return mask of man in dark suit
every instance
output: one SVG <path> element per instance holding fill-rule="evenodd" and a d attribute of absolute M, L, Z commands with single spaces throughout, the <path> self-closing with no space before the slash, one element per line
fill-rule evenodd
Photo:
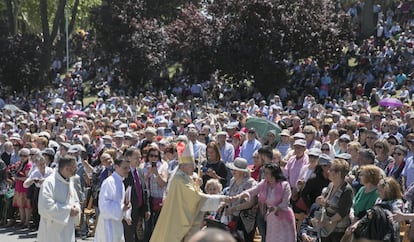
<path fill-rule="evenodd" d="M 144 219 L 147 220 L 150 218 L 149 202 L 148 191 L 144 178 L 144 174 L 142 170 L 138 167 L 140 163 L 141 157 L 140 150 L 134 147 L 130 147 L 124 153 L 125 157 L 129 160 L 130 164 L 130 171 L 128 177 L 124 181 L 125 188 L 128 189 L 129 186 L 131 190 L 130 196 L 130 200 L 132 207 L 130 213 L 131 217 L 123 221 L 124 232 L 125 242 L 137 242 L 144 241 L 144 232 L 143 228 L 144 223 Z M 130 194 L 126 194 L 127 198 Z"/>

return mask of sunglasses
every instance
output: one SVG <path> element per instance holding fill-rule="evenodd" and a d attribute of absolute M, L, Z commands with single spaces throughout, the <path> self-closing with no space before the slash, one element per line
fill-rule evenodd
<path fill-rule="evenodd" d="M 330 149 L 328 148 L 322 148 L 321 151 L 330 151 Z"/>

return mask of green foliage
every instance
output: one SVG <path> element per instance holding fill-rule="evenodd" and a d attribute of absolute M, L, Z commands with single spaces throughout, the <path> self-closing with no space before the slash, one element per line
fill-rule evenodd
<path fill-rule="evenodd" d="M 323 64 L 335 59 L 340 49 L 341 41 L 351 37 L 349 19 L 345 16 L 335 14 L 333 2 L 329 0 L 227 0 L 223 1 L 216 1 L 206 6 L 206 11 L 202 12 L 191 5 L 182 10 L 181 16 L 167 28 L 169 40 L 168 45 L 169 53 L 182 63 L 188 74 L 195 76 L 204 75 L 202 71 L 192 68 L 194 66 L 200 66 L 208 72 L 215 69 L 221 70 L 221 74 L 231 76 L 239 80 L 252 77 L 262 92 L 266 94 L 283 85 L 287 80 L 285 60 L 291 57 L 295 59 L 310 57 L 316 57 Z"/>
<path fill-rule="evenodd" d="M 194 77 L 199 79 L 208 78 L 210 74 L 216 70 L 216 58 L 218 42 L 218 36 L 217 34 L 220 27 L 216 25 L 194 5 L 191 4 L 183 10 L 180 17 L 172 23 L 166 27 L 167 36 L 168 54 L 169 61 L 175 62 L 178 61 L 184 66 L 185 72 L 190 74 Z"/>
<path fill-rule="evenodd" d="M 40 14 L 39 13 L 39 0 L 27 0 L 23 2 L 21 13 L 21 19 L 25 24 L 25 28 L 28 32 L 37 33 L 42 33 Z M 89 0 L 85 1 L 80 1 L 76 18 L 76 24 L 75 29 L 80 28 L 87 28 L 90 26 L 88 22 L 89 14 L 92 8 L 98 6 L 103 2 L 100 0 Z M 53 22 L 58 4 L 59 1 L 53 0 L 48 0 L 47 2 L 48 10 L 49 28 L 52 28 Z M 72 9 L 75 0 L 68 0 L 68 9 Z"/>
<path fill-rule="evenodd" d="M 0 57 L 0 77 L 4 85 L 12 88 L 12 90 L 22 90 L 24 86 L 31 88 L 38 87 L 40 59 L 41 53 L 40 48 L 42 41 L 39 36 L 31 34 L 20 34 L 6 39 L 0 39 Z"/>
<path fill-rule="evenodd" d="M 110 5 L 105 4 L 98 8 L 94 9 L 91 18 L 96 30 L 97 45 L 97 56 L 104 56 L 105 61 L 110 62 L 115 57 L 119 58 L 119 62 L 115 67 L 122 71 L 126 78 L 126 81 L 135 86 L 140 85 L 144 85 L 155 76 L 159 73 L 165 62 L 165 51 L 164 46 L 165 34 L 161 25 L 156 19 L 146 19 L 142 16 L 144 10 L 142 1 L 133 1 L 113 0 Z"/>
<path fill-rule="evenodd" d="M 147 18 L 155 18 L 164 23 L 168 23 L 174 20 L 179 14 L 182 8 L 186 4 L 193 4 L 199 6 L 200 0 L 171 0 L 167 1 L 163 0 L 144 0 L 143 3 L 144 10 L 142 15 Z"/>

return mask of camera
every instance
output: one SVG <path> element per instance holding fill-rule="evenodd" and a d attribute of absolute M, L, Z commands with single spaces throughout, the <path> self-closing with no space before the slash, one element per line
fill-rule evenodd
<path fill-rule="evenodd" d="M 201 170 L 203 173 L 207 172 L 208 168 L 204 166 L 202 168 L 201 166 Z"/>
<path fill-rule="evenodd" d="M 153 167 L 157 167 L 157 162 L 152 162 L 151 165 Z"/>

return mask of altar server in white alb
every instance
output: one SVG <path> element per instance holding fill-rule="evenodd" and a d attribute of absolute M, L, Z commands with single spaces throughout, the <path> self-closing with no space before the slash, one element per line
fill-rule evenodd
<path fill-rule="evenodd" d="M 122 157 L 115 160 L 114 164 L 115 172 L 102 183 L 99 196 L 99 205 L 100 213 L 94 239 L 95 242 L 124 242 L 124 233 L 122 221 L 126 211 L 131 207 L 130 203 L 125 196 L 125 189 L 123 181 L 128 175 L 130 168 L 129 162 L 126 158 Z"/>
<path fill-rule="evenodd" d="M 75 158 L 71 156 L 64 156 L 59 161 L 59 168 L 56 172 L 45 179 L 39 193 L 38 211 L 41 217 L 37 239 L 37 242 L 48 242 L 52 241 L 57 242 L 75 242 L 75 224 L 80 223 L 80 203 L 71 178 L 77 173 L 77 166 Z"/>

